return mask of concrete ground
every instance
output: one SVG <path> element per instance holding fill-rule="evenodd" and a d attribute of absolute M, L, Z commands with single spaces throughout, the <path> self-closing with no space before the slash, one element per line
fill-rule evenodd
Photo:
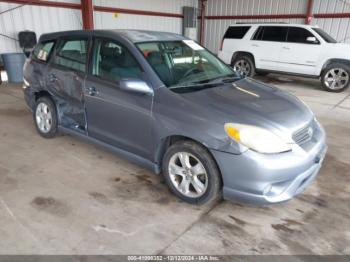
<path fill-rule="evenodd" d="M 315 80 L 273 75 L 259 79 L 289 91 L 301 98 L 312 108 L 327 131 L 329 150 L 318 178 L 303 194 L 287 203 L 268 207 L 251 206 L 224 201 L 211 206 L 191 206 L 180 201 L 170 193 L 160 178 L 148 171 L 92 145 L 81 142 L 75 138 L 67 136 L 46 140 L 37 135 L 30 112 L 26 109 L 20 86 L 0 85 L 0 254 L 217 254 L 350 254 L 350 91 L 337 94 L 328 93 L 320 90 L 319 83 Z"/>

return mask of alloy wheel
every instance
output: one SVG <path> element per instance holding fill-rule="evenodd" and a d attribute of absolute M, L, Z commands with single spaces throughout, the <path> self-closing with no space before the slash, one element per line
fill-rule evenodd
<path fill-rule="evenodd" d="M 37 125 L 40 131 L 44 133 L 48 133 L 51 129 L 53 121 L 52 116 L 52 114 L 48 105 L 42 102 L 37 105 L 35 116 Z"/>
<path fill-rule="evenodd" d="M 206 192 L 208 185 L 208 176 L 206 170 L 200 160 L 193 155 L 187 152 L 178 152 L 173 155 L 170 159 L 168 167 L 169 176 L 172 183 L 178 192 L 182 194 L 187 197 L 196 198 L 200 197 Z"/>
<path fill-rule="evenodd" d="M 247 77 L 245 76 L 249 76 L 251 71 L 251 67 L 249 63 L 246 60 L 242 59 L 237 61 L 236 62 L 233 67 L 234 70 L 242 76 Z"/>
<path fill-rule="evenodd" d="M 334 68 L 330 70 L 325 74 L 324 82 L 326 86 L 330 89 L 334 90 L 338 90 L 342 89 L 347 86 L 347 85 L 349 82 L 349 76 L 348 72 L 341 68 Z"/>

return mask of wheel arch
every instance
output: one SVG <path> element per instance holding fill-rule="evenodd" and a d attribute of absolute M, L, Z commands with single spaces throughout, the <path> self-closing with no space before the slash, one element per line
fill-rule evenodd
<path fill-rule="evenodd" d="M 350 60 L 337 58 L 332 58 L 334 59 L 328 59 L 323 65 L 320 73 L 320 77 L 323 74 L 325 70 L 330 64 L 335 63 L 346 64 L 344 65 L 350 66 Z"/>
<path fill-rule="evenodd" d="M 35 92 L 34 91 L 34 95 L 35 103 L 40 98 L 45 96 L 49 98 L 53 103 L 56 109 L 56 111 L 59 125 L 61 122 L 61 113 L 60 106 L 56 99 L 55 99 L 54 95 L 52 95 L 49 91 L 45 90 L 39 90 Z"/>
<path fill-rule="evenodd" d="M 42 90 L 38 91 L 34 93 L 35 101 L 37 101 L 40 97 L 47 96 L 51 99 L 53 100 L 53 96 L 47 91 L 45 90 Z"/>
<path fill-rule="evenodd" d="M 212 158 L 214 161 L 220 173 L 220 177 L 222 181 L 222 176 L 220 168 L 215 158 L 215 157 L 210 151 L 208 147 L 205 143 L 199 141 L 199 140 L 192 138 L 188 136 L 180 135 L 169 135 L 161 140 L 161 142 L 156 152 L 156 156 L 155 158 L 160 168 L 161 171 L 162 169 L 162 163 L 163 157 L 167 149 L 168 148 L 175 143 L 179 141 L 190 141 L 195 143 L 203 147 Z"/>
<path fill-rule="evenodd" d="M 249 52 L 243 51 L 237 51 L 233 53 L 231 60 L 231 64 L 232 66 L 233 62 L 237 57 L 242 56 L 249 56 L 252 60 L 255 66 L 256 66 L 255 58 L 253 54 Z"/>

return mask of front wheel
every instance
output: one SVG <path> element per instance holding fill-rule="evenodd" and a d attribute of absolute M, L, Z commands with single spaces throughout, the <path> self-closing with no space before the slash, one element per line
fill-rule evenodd
<path fill-rule="evenodd" d="M 322 74 L 321 79 L 323 88 L 327 91 L 332 92 L 341 92 L 348 88 L 350 83 L 350 67 L 344 64 L 337 63 L 333 63 L 326 67 Z"/>
<path fill-rule="evenodd" d="M 214 160 L 207 150 L 202 146 L 191 141 L 180 141 L 170 146 L 167 150 L 163 158 L 162 169 L 167 184 L 173 193 L 181 199 L 191 204 L 204 204 L 221 198 L 222 185 L 220 173 Z"/>

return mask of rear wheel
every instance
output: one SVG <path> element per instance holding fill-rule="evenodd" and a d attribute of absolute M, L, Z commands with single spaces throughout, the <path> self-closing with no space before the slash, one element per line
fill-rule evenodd
<path fill-rule="evenodd" d="M 191 141 L 179 141 L 168 148 L 163 158 L 162 171 L 168 186 L 175 195 L 186 202 L 193 204 L 202 204 L 211 202 L 221 197 L 222 186 L 220 173 L 213 158 L 204 147 Z"/>
<path fill-rule="evenodd" d="M 44 96 L 39 98 L 36 102 L 36 104 L 35 108 L 33 112 L 33 116 L 36 126 L 36 128 L 38 132 L 42 137 L 47 138 L 51 138 L 56 136 L 58 131 L 58 125 L 56 109 L 54 102 L 48 97 Z"/>
<path fill-rule="evenodd" d="M 344 64 L 336 63 L 332 63 L 324 69 L 324 70 L 321 77 L 322 85 L 324 89 L 330 92 L 341 92 L 348 88 L 350 83 L 350 67 Z"/>
<path fill-rule="evenodd" d="M 243 55 L 241 56 L 237 56 L 232 62 L 232 66 L 235 71 L 243 77 L 253 77 L 255 74 L 255 65 L 252 58 L 249 56 Z"/>

